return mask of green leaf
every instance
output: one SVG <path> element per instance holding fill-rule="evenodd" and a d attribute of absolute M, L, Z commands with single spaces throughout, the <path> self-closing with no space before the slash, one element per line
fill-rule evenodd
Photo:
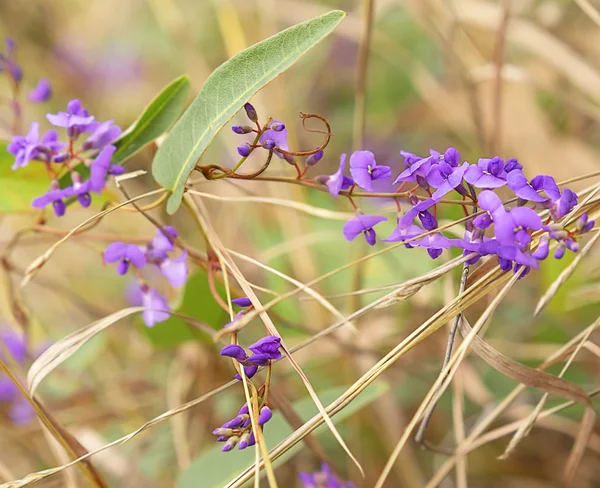
<path fill-rule="evenodd" d="M 194 318 L 205 323 L 217 331 L 221 329 L 229 320 L 228 316 L 215 301 L 210 291 L 206 271 L 198 271 L 187 280 L 181 304 L 174 310 L 180 313 Z M 184 342 L 192 340 L 201 340 L 206 343 L 213 344 L 213 339 L 180 317 L 172 316 L 167 320 L 157 324 L 153 328 L 142 327 L 151 341 L 157 347 L 174 347 Z M 216 287 L 221 296 L 225 296 L 223 288 L 217 283 Z"/>
<path fill-rule="evenodd" d="M 168 213 L 173 214 L 178 208 L 181 202 L 185 182 L 200 157 L 218 132 L 249 99 L 260 89 L 292 65 L 307 51 L 333 31 L 346 14 L 341 11 L 332 11 L 321 16 L 289 28 L 240 52 L 216 69 L 207 80 L 199 94 L 170 132 L 156 154 L 152 167 L 154 179 L 162 186 L 172 192 L 167 204 Z"/>
<path fill-rule="evenodd" d="M 49 179 L 46 171 L 42 164 L 33 162 L 26 167 L 13 170 L 11 167 L 14 162 L 14 156 L 7 151 L 8 142 L 4 141 L 0 141 L 0 188 L 2 188 L 2 196 L 0 199 L 0 213 L 14 213 L 19 212 L 32 211 L 31 203 L 33 199 L 48 191 L 49 185 Z"/>
<path fill-rule="evenodd" d="M 112 164 L 121 164 L 132 156 L 145 146 L 167 131 L 175 122 L 179 116 L 187 98 L 190 87 L 189 77 L 184 75 L 177 78 L 170 83 L 151 101 L 142 114 L 121 136 L 115 143 L 117 148 L 112 159 Z"/>
<path fill-rule="evenodd" d="M 196 458 L 181 475 L 177 484 L 177 488 L 197 488 L 200 484 L 204 488 L 221 488 L 226 485 L 241 472 L 253 464 L 255 455 L 253 448 L 241 451 L 235 450 L 229 453 L 220 452 L 223 444 L 217 444 Z M 378 398 L 389 389 L 389 384 L 380 382 L 369 386 L 351 403 L 344 409 L 332 417 L 333 423 L 338 423 L 361 409 Z M 283 440 L 292 433 L 292 429 L 280 413 L 276 411 L 264 430 L 267 445 L 270 449 Z M 318 411 L 311 398 L 308 397 L 293 403 L 293 407 L 304 423 L 313 417 Z M 319 395 L 324 405 L 331 403 L 346 391 L 346 387 L 337 387 L 328 390 Z M 275 461 L 274 468 L 286 462 L 303 448 L 302 443 L 298 443 Z M 326 435 L 329 431 L 324 424 L 313 431 L 313 435 Z"/>

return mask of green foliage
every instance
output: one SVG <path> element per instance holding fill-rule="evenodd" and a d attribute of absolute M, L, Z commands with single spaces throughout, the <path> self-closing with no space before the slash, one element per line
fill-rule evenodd
<path fill-rule="evenodd" d="M 145 146 L 160 136 L 172 126 L 179 116 L 187 98 L 190 87 L 189 78 L 185 75 L 177 78 L 170 83 L 151 101 L 142 114 L 121 136 L 115 144 L 117 148 L 112 159 L 112 164 L 121 164 L 131 157 Z"/>
<path fill-rule="evenodd" d="M 2 198 L 0 198 L 0 213 L 12 213 L 28 211 L 32 210 L 31 203 L 34 198 L 44 193 L 48 190 L 48 177 L 46 172 L 42 165 L 33 163 L 26 167 L 13 170 L 11 167 L 14 162 L 14 156 L 7 151 L 8 142 L 4 141 L 0 141 L 0 188 L 2 188 Z"/>
<path fill-rule="evenodd" d="M 207 275 L 205 271 L 198 271 L 187 280 L 182 301 L 175 311 L 194 318 L 217 330 L 221 329 L 229 320 L 228 316 L 214 300 L 209 288 Z M 213 344 L 212 338 L 182 318 L 172 315 L 169 319 L 150 328 L 144 327 L 147 335 L 155 346 L 167 348 L 176 346 L 184 342 L 192 340 L 200 340 L 208 344 Z M 217 291 L 223 296 L 225 295 L 223 287 L 216 285 Z"/>
<path fill-rule="evenodd" d="M 253 464 L 255 456 L 254 448 L 249 448 L 243 451 L 235 450 L 229 453 L 221 452 L 222 444 L 215 444 L 215 446 L 207 450 L 193 461 L 189 467 L 181 475 L 177 483 L 178 488 L 195 488 L 199 486 L 206 488 L 220 488 L 224 486 L 238 474 Z M 334 423 L 338 423 L 361 409 L 378 398 L 388 390 L 389 386 L 385 383 L 376 383 L 366 388 L 363 393 L 339 413 L 332 418 Z M 269 448 L 273 447 L 294 432 L 281 414 L 276 411 L 271 421 L 265 426 L 264 435 Z M 304 423 L 313 417 L 318 411 L 311 398 L 307 397 L 293 404 L 294 409 Z M 319 395 L 324 405 L 328 405 L 345 392 L 346 387 L 335 387 Z M 302 449 L 302 443 L 298 443 L 272 463 L 276 467 L 286 462 Z M 326 434 L 328 430 L 326 425 L 322 425 L 312 433 L 318 436 Z"/>
<path fill-rule="evenodd" d="M 180 204 L 186 180 L 198 160 L 218 132 L 237 111 L 260 89 L 296 62 L 302 55 L 334 30 L 346 13 L 339 11 L 332 11 L 321 16 L 287 29 L 242 51 L 223 64 L 213 72 L 194 101 L 174 127 L 159 149 L 153 163 L 153 176 L 159 184 L 173 193 L 167 202 L 167 211 L 171 214 L 177 210 Z"/>

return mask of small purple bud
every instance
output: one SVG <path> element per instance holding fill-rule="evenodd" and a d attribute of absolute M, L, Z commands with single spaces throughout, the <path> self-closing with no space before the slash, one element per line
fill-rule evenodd
<path fill-rule="evenodd" d="M 263 148 L 269 150 L 273 149 L 276 145 L 274 141 L 270 139 L 264 139 L 261 144 Z"/>
<path fill-rule="evenodd" d="M 127 274 L 129 267 L 129 261 L 125 260 L 121 260 L 118 264 L 116 270 L 117 274 L 122 275 L 123 275 Z"/>
<path fill-rule="evenodd" d="M 240 135 L 251 133 L 253 131 L 252 127 L 248 126 L 232 126 L 232 131 L 237 134 L 241 134 Z"/>
<path fill-rule="evenodd" d="M 571 239 L 567 239 L 565 242 L 566 247 L 573 252 L 578 252 L 579 248 L 579 247 L 578 243 Z"/>
<path fill-rule="evenodd" d="M 237 417 L 227 422 L 222 426 L 225 428 L 230 428 L 232 429 L 240 427 L 245 421 L 246 419 L 240 416 Z"/>
<path fill-rule="evenodd" d="M 252 305 L 252 304 L 251 300 L 247 297 L 241 297 L 232 300 L 232 303 L 237 306 L 242 307 L 248 307 Z"/>
<path fill-rule="evenodd" d="M 480 229 L 486 229 L 492 224 L 492 220 L 491 216 L 487 213 L 477 216 L 473 221 L 473 225 Z"/>
<path fill-rule="evenodd" d="M 250 433 L 246 432 L 241 436 L 240 441 L 238 446 L 238 450 L 242 450 L 248 447 L 248 442 L 250 438 Z"/>
<path fill-rule="evenodd" d="M 249 119 L 253 122 L 258 122 L 258 116 L 256 111 L 254 107 L 249 103 L 244 104 L 244 108 Z"/>
<path fill-rule="evenodd" d="M 313 166 L 319 162 L 322 158 L 324 154 L 322 150 L 319 151 L 313 154 L 306 160 L 305 164 L 308 166 Z"/>
<path fill-rule="evenodd" d="M 251 425 L 251 421 L 252 420 L 248 419 L 243 423 L 242 428 L 246 428 Z"/>
<path fill-rule="evenodd" d="M 228 438 L 225 436 L 220 436 L 217 438 L 217 442 L 223 442 L 227 441 Z"/>
<path fill-rule="evenodd" d="M 246 366 L 244 367 L 244 371 L 246 375 L 247 378 L 251 378 L 255 375 L 258 370 L 258 366 L 256 365 L 249 365 L 251 366 Z M 236 380 L 241 381 L 241 376 L 237 373 L 234 377 Z"/>
<path fill-rule="evenodd" d="M 273 122 L 269 127 L 269 129 L 274 131 L 279 132 L 283 131 L 285 128 L 285 124 L 284 124 L 280 122 Z"/>
<path fill-rule="evenodd" d="M 512 268 L 512 261 L 498 257 L 498 261 L 501 268 L 504 272 L 507 272 L 511 270 Z"/>
<path fill-rule="evenodd" d="M 266 423 L 271 419 L 273 414 L 271 410 L 268 406 L 265 406 L 261 409 L 258 420 L 258 425 L 262 425 Z"/>
<path fill-rule="evenodd" d="M 89 207 L 91 203 L 91 196 L 88 192 L 82 194 L 78 194 L 77 198 L 81 206 L 85 208 Z"/>
<path fill-rule="evenodd" d="M 57 217 L 61 217 L 65 215 L 66 209 L 66 205 L 64 201 L 62 200 L 56 200 L 52 202 L 54 212 Z"/>
<path fill-rule="evenodd" d="M 414 206 L 416 206 L 419 202 L 419 201 L 416 195 L 412 194 L 409 197 L 409 203 Z"/>
<path fill-rule="evenodd" d="M 246 144 L 237 147 L 237 151 L 239 155 L 245 158 L 249 156 L 251 151 L 251 148 L 249 144 L 248 143 L 244 143 Z"/>
<path fill-rule="evenodd" d="M 564 254 L 565 254 L 566 246 L 561 242 L 559 242 L 556 249 L 554 254 L 554 258 L 558 260 L 563 258 Z"/>
<path fill-rule="evenodd" d="M 436 259 L 442 254 L 443 250 L 443 249 L 426 248 L 429 255 L 432 259 Z"/>
<path fill-rule="evenodd" d="M 418 183 L 419 187 L 423 189 L 425 191 L 429 190 L 430 186 L 426 179 L 423 177 L 419 175 L 416 175 L 416 182 Z"/>
<path fill-rule="evenodd" d="M 593 220 L 589 220 L 583 229 L 582 232 L 583 233 L 589 232 L 594 226 L 595 225 L 595 221 Z"/>
<path fill-rule="evenodd" d="M 540 239 L 537 249 L 531 254 L 535 259 L 540 260 L 546 259 L 549 253 L 549 243 L 550 239 L 547 235 L 543 235 Z"/>
<path fill-rule="evenodd" d="M 250 435 L 248 442 L 248 447 L 255 445 L 256 442 L 254 433 L 253 431 Z"/>
<path fill-rule="evenodd" d="M 247 404 L 244 404 L 240 409 L 238 413 L 238 415 L 249 415 L 249 408 Z"/>
<path fill-rule="evenodd" d="M 437 228 L 438 224 L 436 219 L 432 213 L 427 210 L 419 213 L 418 216 L 424 228 L 428 231 L 432 230 Z"/>
<path fill-rule="evenodd" d="M 508 160 L 504 168 L 506 172 L 507 173 L 508 173 L 514 170 L 519 170 L 523 169 L 523 167 L 517 160 L 513 158 Z"/>
<path fill-rule="evenodd" d="M 69 154 L 65 153 L 61 154 L 59 154 L 53 157 L 52 160 L 53 162 L 57 163 L 61 163 L 69 159 Z"/>

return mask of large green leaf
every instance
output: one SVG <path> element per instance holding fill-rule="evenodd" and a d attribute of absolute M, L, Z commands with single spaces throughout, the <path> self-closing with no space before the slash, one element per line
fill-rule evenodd
<path fill-rule="evenodd" d="M 167 131 L 175 122 L 179 116 L 185 103 L 190 87 L 189 78 L 184 75 L 177 78 L 170 83 L 153 99 L 140 116 L 121 136 L 116 142 L 117 149 L 113 155 L 112 164 L 121 164 L 145 146 Z"/>
<path fill-rule="evenodd" d="M 156 154 L 152 167 L 154 179 L 162 186 L 172 192 L 167 204 L 167 211 L 171 214 L 177 210 L 181 202 L 185 182 L 200 157 L 218 132 L 237 111 L 261 88 L 291 66 L 308 50 L 333 31 L 346 14 L 341 11 L 332 11 L 321 16 L 287 29 L 240 52 L 216 69 L 207 80 L 199 94 L 170 132 Z"/>
<path fill-rule="evenodd" d="M 207 274 L 203 271 L 198 271 L 187 280 L 181 304 L 174 310 L 180 313 L 194 318 L 208 325 L 217 331 L 223 327 L 229 320 L 228 316 L 215 301 L 210 291 Z M 157 324 L 152 328 L 142 327 L 153 344 L 159 347 L 173 347 L 190 340 L 201 340 L 206 343 L 213 344 L 212 338 L 178 316 L 171 316 L 168 320 Z M 223 288 L 217 284 L 217 291 L 221 293 L 221 296 L 225 296 Z"/>
<path fill-rule="evenodd" d="M 36 162 L 30 163 L 27 167 L 14 170 L 11 167 L 14 162 L 14 156 L 7 151 L 8 142 L 4 141 L 0 141 L 0 186 L 2 193 L 0 200 L 0 213 L 12 213 L 28 211 L 32 210 L 31 203 L 34 198 L 48 191 L 49 185 L 49 179 L 43 164 Z"/>
<path fill-rule="evenodd" d="M 190 465 L 181 475 L 177 483 L 177 488 L 221 488 L 226 485 L 241 472 L 253 464 L 255 456 L 253 448 L 241 451 L 235 450 L 229 453 L 220 452 L 223 444 L 215 444 L 213 448 L 208 449 L 193 461 Z M 367 387 L 364 392 L 345 408 L 332 418 L 334 423 L 338 423 L 361 409 L 378 398 L 388 390 L 388 384 L 380 382 Z M 264 432 L 267 445 L 270 449 L 283 440 L 292 433 L 292 429 L 279 412 L 275 412 L 272 419 L 265 427 Z M 319 412 L 311 398 L 307 397 L 293 404 L 294 409 L 304 423 Z M 347 390 L 343 387 L 337 387 L 328 390 L 319 395 L 322 403 L 326 405 L 334 401 Z M 274 462 L 275 467 L 285 462 L 302 449 L 302 443 L 298 443 Z M 325 425 L 321 425 L 312 433 L 318 436 L 326 434 L 328 430 Z"/>

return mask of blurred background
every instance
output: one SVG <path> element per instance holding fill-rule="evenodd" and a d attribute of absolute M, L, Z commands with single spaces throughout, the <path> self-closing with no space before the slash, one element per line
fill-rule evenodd
<path fill-rule="evenodd" d="M 596 12 L 600 2 L 565 0 L 375 0 L 367 80 L 364 141 L 353 140 L 357 61 L 366 1 L 234 0 L 105 0 L 101 2 L 4 0 L 0 2 L 0 36 L 16 40 L 16 58 L 25 72 L 25 88 L 32 88 L 40 77 L 48 78 L 55 94 L 48 104 L 24 107 L 25 127 L 37 120 L 46 128 L 45 113 L 63 110 L 69 100 L 77 97 L 100 120 L 112 119 L 124 128 L 133 122 L 152 98 L 173 78 L 187 72 L 195 95 L 211 71 L 235 53 L 291 25 L 338 7 L 349 14 L 336 31 L 252 99 L 260 115 L 284 120 L 290 131 L 290 147 L 311 149 L 321 143 L 318 135 L 302 133 L 297 112 L 316 112 L 328 118 L 335 134 L 323 160 L 309 172 L 309 178 L 336 170 L 341 153 L 364 148 L 374 152 L 378 162 L 401 170 L 400 150 L 421 154 L 455 145 L 468 162 L 484 157 L 518 158 L 529 177 L 542 172 L 563 180 L 600 170 L 600 29 Z M 176 317 L 147 330 L 138 318 L 126 318 L 102 333 L 49 375 L 38 392 L 47 410 L 90 451 L 133 431 L 165 411 L 206 394 L 232 378 L 231 364 L 221 358 L 211 339 Z M 112 235 L 152 239 L 154 228 L 137 214 L 121 212 L 104 219 L 90 237 L 76 237 L 60 248 L 27 289 L 17 290 L 24 269 L 62 235 L 101 207 L 84 210 L 73 208 L 65 218 L 48 222 L 57 232 L 26 234 L 10 252 L 10 266 L 4 266 L 0 318 L 4 332 L 26 329 L 27 349 L 15 370 L 23 381 L 29 364 L 43 347 L 98 319 L 127 306 L 129 282 L 103 266 L 101 254 Z M 235 415 L 243 401 L 242 389 L 233 387 L 91 459 L 112 487 L 220 487 L 251 463 L 254 453 L 219 453 L 210 431 Z M 364 243 L 347 244 L 340 232 L 344 221 L 324 220 L 289 209 L 251 203 L 204 200 L 222 243 L 304 283 L 368 253 Z M 363 403 L 335 424 L 367 472 L 364 480 L 327 430 L 319 430 L 315 437 L 338 474 L 364 488 L 373 486 L 397 440 L 439 372 L 447 335 L 441 330 L 397 362 Z M 532 318 L 534 304 L 573 257 L 550 261 L 520 282 L 494 316 L 485 335 L 490 344 L 519 362 L 535 367 L 598 317 L 600 262 L 593 251 L 541 315 Z M 373 364 L 455 295 L 457 273 L 426 287 L 411 299 L 374 311 L 339 332 L 298 352 L 296 357 L 325 403 L 333 400 Z M 557 487 L 584 408 L 576 406 L 541 420 L 507 460 L 498 460 L 510 438 L 492 440 L 468 456 L 468 487 Z M 466 432 L 517 385 L 473 356 L 462 365 L 455 387 L 441 399 L 426 436 L 435 444 L 455 445 L 451 416 L 460 398 Z M 347 296 L 350 291 L 397 283 L 428 271 L 439 265 L 422 252 L 401 248 L 339 273 L 314 287 L 346 315 L 386 293 Z M 13 403 L 0 402 L 0 477 L 6 481 L 67 462 L 64 453 L 44 434 L 37 419 L 14 417 Z M 297 295 L 273 308 L 273 320 L 291 346 L 336 322 L 337 318 L 304 295 Z M 223 181 L 202 185 L 202 190 L 222 197 L 260 195 L 305 202 L 351 213 L 349 204 L 296 186 L 262 182 L 234 184 Z M 194 268 L 184 292 L 166 291 L 177 309 L 218 329 L 230 319 L 214 303 L 203 270 Z M 424 487 L 447 458 L 411 443 L 402 452 L 385 487 Z M 282 361 L 274 369 L 275 392 L 307 419 L 316 412 L 295 372 Z M 600 380 L 598 337 L 593 334 L 565 376 L 588 391 Z M 304 446 L 278 466 L 276 473 L 281 487 L 298 487 L 297 472 L 318 470 L 320 457 Z M 600 487 L 600 430 L 596 427 L 576 480 L 576 487 Z M 232 167 L 241 138 L 225 128 L 201 160 Z M 278 294 L 294 289 L 288 282 L 242 259 L 238 264 L 249 281 Z M 155 210 L 154 217 L 178 228 L 184 241 L 203 251 L 204 242 L 185 211 L 172 217 Z M 0 240 L 5 263 L 8 243 L 19 230 L 31 226 L 35 214 L 1 215 Z M 526 417 L 542 393 L 529 389 L 508 408 L 495 427 Z M 38 483 L 39 487 L 87 486 L 74 467 Z M 155 148 L 149 147 L 128 163 L 127 169 L 149 169 Z M 130 183 L 127 191 L 136 195 L 156 187 L 149 174 Z M 244 331 L 247 344 L 265 334 L 259 321 Z M 270 174 L 294 176 L 294 169 L 276 160 Z M 438 486 L 462 486 L 452 471 Z M 386 202 L 374 202 L 369 208 L 395 212 Z M 447 209 L 444 219 L 460 218 L 460 209 Z M 474 322 L 485 302 L 467 311 Z M 573 184 L 574 190 L 593 184 L 594 179 Z M 382 225 L 381 236 L 392 230 L 390 223 Z M 232 122 L 245 124 L 241 113 Z M 562 403 L 550 397 L 547 406 Z"/>

